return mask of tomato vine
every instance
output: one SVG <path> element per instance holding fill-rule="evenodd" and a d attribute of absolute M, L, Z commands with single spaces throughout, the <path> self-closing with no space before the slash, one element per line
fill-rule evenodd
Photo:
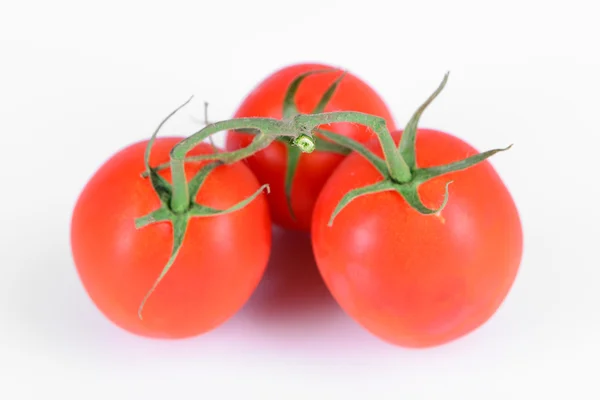
<path fill-rule="evenodd" d="M 180 249 L 190 218 L 212 216 L 236 211 L 246 206 L 264 190 L 268 190 L 267 183 L 251 196 L 226 210 L 217 210 L 196 203 L 194 199 L 202 184 L 212 169 L 219 165 L 237 162 L 253 155 L 276 140 L 286 143 L 290 149 L 286 177 L 286 191 L 288 198 L 298 155 L 302 152 L 309 153 L 317 149 L 345 153 L 355 151 L 367 159 L 383 176 L 383 181 L 349 191 L 340 201 L 330 217 L 329 226 L 333 224 L 335 217 L 352 201 L 358 197 L 385 191 L 394 191 L 404 198 L 409 205 L 421 214 L 427 215 L 439 213 L 448 202 L 450 181 L 446 183 L 443 201 L 438 208 L 428 208 L 422 203 L 418 193 L 419 186 L 429 180 L 445 174 L 470 168 L 497 153 L 509 149 L 512 145 L 505 148 L 487 151 L 449 164 L 419 169 L 416 162 L 415 148 L 417 128 L 421 115 L 445 87 L 449 74 L 445 75 L 440 85 L 416 111 L 406 125 L 400 143 L 396 146 L 384 119 L 380 117 L 355 111 L 323 112 L 325 105 L 344 75 L 337 79 L 324 94 L 318 105 L 311 114 L 300 114 L 294 104 L 293 99 L 301 81 L 309 75 L 320 71 L 312 71 L 298 76 L 289 87 L 284 103 L 283 119 L 253 117 L 232 119 L 208 124 L 202 129 L 181 141 L 171 150 L 169 163 L 153 167 L 149 166 L 149 157 L 153 141 L 164 123 L 191 100 L 187 101 L 170 114 L 158 127 L 148 144 L 145 157 L 146 169 L 141 176 L 150 178 L 153 187 L 161 202 L 160 208 L 136 220 L 136 227 L 141 228 L 151 223 L 168 221 L 172 224 L 174 239 L 171 257 L 140 306 L 139 313 L 140 319 L 144 304 L 153 291 L 168 272 Z M 201 142 L 223 130 L 237 130 L 256 135 L 249 146 L 230 152 L 219 152 L 186 158 L 187 153 Z M 362 144 L 350 138 L 318 128 L 323 125 L 341 122 L 361 124 L 367 126 L 378 138 L 384 157 L 380 158 Z M 188 182 L 184 166 L 186 162 L 210 161 Z M 170 167 L 172 179 L 171 185 L 156 172 Z M 324 141 L 316 136 L 317 132 L 329 141 Z"/>

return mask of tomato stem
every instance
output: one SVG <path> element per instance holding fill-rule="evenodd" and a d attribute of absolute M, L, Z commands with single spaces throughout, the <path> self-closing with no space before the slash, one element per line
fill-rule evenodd
<path fill-rule="evenodd" d="M 222 156 L 217 152 L 216 161 L 203 166 L 188 183 L 184 182 L 185 186 L 179 184 L 178 188 L 180 195 L 187 192 L 189 200 L 185 209 L 181 208 L 175 213 L 171 206 L 175 188 L 167 180 L 158 174 L 157 169 L 150 166 L 150 154 L 157 135 L 161 128 L 171 117 L 191 100 L 191 98 L 169 114 L 159 125 L 148 142 L 144 156 L 145 173 L 149 176 L 153 188 L 160 200 L 161 206 L 148 214 L 134 219 L 136 229 L 140 229 L 155 223 L 171 223 L 173 230 L 173 244 L 171 256 L 158 277 L 140 304 L 137 315 L 142 319 L 142 312 L 146 302 L 173 265 L 181 247 L 191 218 L 216 216 L 238 211 L 245 207 L 249 204 L 265 190 L 269 193 L 269 186 L 265 184 L 253 194 L 224 210 L 217 209 L 199 204 L 194 200 L 210 172 L 224 163 L 218 158 L 222 157 L 229 160 L 236 157 L 244 156 L 244 154 L 226 154 Z M 183 163 L 176 159 L 174 163 L 174 184 L 185 178 Z M 210 129 L 205 129 L 194 139 L 203 139 L 211 134 Z M 303 141 L 303 146 L 308 149 L 311 138 L 307 136 Z M 213 130 L 217 128 L 224 129 L 221 124 L 210 124 Z M 273 140 L 273 132 L 271 136 L 266 138 Z M 250 148 L 245 152 L 251 152 Z M 260 144 L 259 140 L 254 141 Z"/>
<path fill-rule="evenodd" d="M 280 140 L 287 149 L 287 157 L 286 172 L 284 180 L 286 203 L 292 220 L 296 219 L 295 213 L 292 206 L 292 191 L 293 183 L 297 168 L 299 164 L 300 158 L 302 152 L 311 152 L 316 148 L 309 143 L 301 139 L 294 143 L 284 139 Z M 288 119 L 300 114 L 296 104 L 296 97 L 301 84 L 306 79 L 310 76 L 317 74 L 332 72 L 337 72 L 337 69 L 320 69 L 316 70 L 308 71 L 297 76 L 287 88 L 283 103 L 282 115 L 283 119 Z M 322 113 L 336 91 L 342 79 L 346 76 L 345 72 L 334 80 L 322 95 L 311 114 Z M 309 144 L 310 151 L 299 151 L 297 147 Z M 316 149 L 325 152 L 326 146 L 320 145 Z M 330 143 L 323 141 L 319 141 L 319 143 Z"/>
<path fill-rule="evenodd" d="M 295 213 L 293 209 L 291 200 L 292 190 L 293 177 L 298 165 L 302 151 L 298 148 L 291 145 L 286 146 L 287 151 L 287 155 L 286 172 L 284 182 L 284 190 L 286 197 L 286 203 L 291 217 L 295 220 L 296 218 Z"/>
<path fill-rule="evenodd" d="M 337 205 L 330 218 L 329 225 L 348 204 L 358 197 L 388 191 L 395 191 L 417 212 L 427 215 L 439 213 L 447 204 L 449 197 L 448 188 L 451 182 L 446 182 L 443 202 L 438 208 L 430 209 L 423 204 L 418 194 L 419 186 L 426 181 L 445 174 L 466 169 L 484 161 L 492 155 L 510 148 L 491 150 L 445 165 L 422 168 L 417 167 L 415 147 L 418 121 L 424 110 L 442 90 L 448 78 L 447 73 L 438 88 L 417 110 L 407 125 L 400 143 L 397 147 L 383 118 L 355 111 L 345 111 L 310 114 L 297 114 L 280 120 L 268 118 L 239 118 L 212 123 L 175 145 L 171 151 L 169 165 L 172 176 L 171 185 L 157 173 L 160 166 L 152 168 L 149 164 L 150 150 L 159 129 L 181 106 L 174 111 L 161 123 L 149 142 L 145 156 L 146 175 L 150 177 L 154 189 L 161 201 L 161 208 L 136 220 L 136 227 L 141 228 L 152 223 L 170 221 L 174 230 L 174 239 L 171 257 L 140 306 L 139 317 L 148 298 L 174 263 L 185 235 L 190 218 L 212 216 L 234 212 L 246 206 L 264 190 L 269 190 L 268 185 L 264 185 L 252 195 L 226 210 L 219 210 L 197 204 L 194 199 L 209 173 L 220 164 L 234 162 L 250 156 L 276 140 L 284 139 L 297 153 L 292 156 L 292 164 L 301 152 L 310 153 L 317 147 L 313 133 L 317 132 L 338 145 L 357 152 L 368 160 L 384 176 L 381 181 L 346 193 Z M 256 135 L 250 145 L 232 152 L 219 152 L 186 158 L 187 153 L 210 136 L 224 130 L 248 131 Z M 322 125 L 342 122 L 366 125 L 376 134 L 384 154 L 383 160 L 361 144 L 349 138 L 320 129 Z M 188 182 L 183 164 L 189 160 L 196 161 L 214 160 L 206 165 Z M 286 195 L 291 191 L 291 183 L 286 189 Z M 286 175 L 293 175 L 293 171 L 287 170 Z"/>
<path fill-rule="evenodd" d="M 407 182 L 411 180 L 412 176 L 410 168 L 402 158 L 399 151 L 394 142 L 392 137 L 388 131 L 386 121 L 381 117 L 354 111 L 340 111 L 334 112 L 315 114 L 297 115 L 297 123 L 301 125 L 306 125 L 307 129 L 311 130 L 320 125 L 326 125 L 331 123 L 342 122 L 356 123 L 364 125 L 368 127 L 376 134 L 378 138 L 385 156 L 385 162 L 387 167 L 387 171 L 392 180 L 399 183 Z"/>
<path fill-rule="evenodd" d="M 193 157 L 193 161 L 206 160 L 219 160 L 229 163 L 246 158 L 268 145 L 279 136 L 287 136 L 293 138 L 291 144 L 297 146 L 303 153 L 311 153 L 315 147 L 313 132 L 318 126 L 339 122 L 357 123 L 367 126 L 373 130 L 379 139 L 385 155 L 385 164 L 387 168 L 387 174 L 394 182 L 401 183 L 409 182 L 412 177 L 410 168 L 402 158 L 387 128 L 385 120 L 381 117 L 353 111 L 339 111 L 316 114 L 298 114 L 290 119 L 280 120 L 269 118 L 239 118 L 213 123 L 180 142 L 172 149 L 170 165 L 172 177 L 172 193 L 170 204 L 171 209 L 176 213 L 186 212 L 190 205 L 190 198 L 187 179 L 185 172 L 184 163 L 191 160 L 185 157 L 188 152 L 211 135 L 224 130 L 254 130 L 260 132 L 249 146 L 232 152 L 216 153 Z"/>
<path fill-rule="evenodd" d="M 301 134 L 305 137 L 299 145 L 302 150 L 311 148 L 307 144 L 313 140 L 311 133 L 295 129 L 292 125 L 293 121 L 267 118 L 238 118 L 209 124 L 204 128 L 178 143 L 171 151 L 170 158 L 170 164 L 172 179 L 172 187 L 173 191 L 170 203 L 171 210 L 176 213 L 186 212 L 190 205 L 190 199 L 187 180 L 184 165 L 186 154 L 197 145 L 215 133 L 226 130 L 241 130 L 248 129 L 261 131 L 253 142 L 254 146 L 248 146 L 233 153 L 215 153 L 208 155 L 203 159 L 220 160 L 230 162 L 248 157 L 256 152 L 258 148 L 263 148 L 267 146 L 278 136 L 289 136 L 297 139 Z"/>
<path fill-rule="evenodd" d="M 294 81 L 287 93 L 284 112 L 288 116 L 281 120 L 266 118 L 238 118 L 213 123 L 180 142 L 172 149 L 169 164 L 146 170 L 146 175 L 150 175 L 158 193 L 163 199 L 169 199 L 169 207 L 175 214 L 187 212 L 193 202 L 184 168 L 185 162 L 195 161 L 216 160 L 226 163 L 232 163 L 248 157 L 270 145 L 275 140 L 279 140 L 294 148 L 290 153 L 289 165 L 286 171 L 285 195 L 290 198 L 294 171 L 301 153 L 309 153 L 319 148 L 319 142 L 315 142 L 313 134 L 317 133 L 328 139 L 333 145 L 355 151 L 367 159 L 382 175 L 386 190 L 394 190 L 404 198 L 414 209 L 423 214 L 439 213 L 448 200 L 448 185 L 441 207 L 434 209 L 429 209 L 423 205 L 418 195 L 418 187 L 426 181 L 441 175 L 468 168 L 487 159 L 495 153 L 509 149 L 494 149 L 450 164 L 422 169 L 417 166 L 415 149 L 417 128 L 420 117 L 429 104 L 439 95 L 445 86 L 448 78 L 448 73 L 436 90 L 417 110 L 407 124 L 400 143 L 396 145 L 387 127 L 386 121 L 381 117 L 354 111 L 343 111 L 309 114 L 294 114 L 296 110 L 292 100 L 299 83 L 311 73 L 305 73 Z M 255 135 L 250 145 L 236 151 L 208 154 L 186 158 L 186 154 L 198 144 L 211 135 L 224 130 L 233 130 Z M 349 138 L 325 130 L 321 127 L 334 123 L 357 123 L 368 127 L 376 134 L 384 155 L 383 159 L 377 156 L 364 145 Z M 160 180 L 156 171 L 165 167 L 170 167 L 172 175 L 172 186 L 164 185 Z M 360 193 L 359 192 L 347 194 L 339 205 L 335 215 Z M 324 98 L 331 96 L 341 77 L 331 85 Z M 163 186 L 167 187 L 162 193 L 159 189 Z M 379 185 L 369 189 L 380 190 Z M 368 190 L 359 195 L 372 193 Z M 287 204 L 292 215 L 291 204 Z M 322 105 L 315 111 L 320 111 Z"/>
<path fill-rule="evenodd" d="M 449 164 L 425 168 L 419 168 L 416 161 L 416 138 L 418 122 L 423 112 L 441 92 L 447 83 L 449 73 L 447 73 L 438 87 L 416 111 L 407 124 L 397 148 L 393 143 L 393 139 L 385 127 L 379 127 L 379 131 L 375 130 L 378 136 L 384 154 L 387 167 L 390 173 L 388 177 L 383 173 L 379 158 L 369 151 L 364 145 L 351 141 L 347 138 L 329 134 L 329 139 L 337 143 L 351 148 L 363 156 L 376 168 L 383 174 L 384 180 L 365 187 L 355 189 L 345 194 L 339 202 L 331 215 L 328 225 L 331 226 L 336 216 L 351 202 L 358 197 L 378 193 L 384 191 L 394 191 L 404 198 L 409 206 L 421 214 L 426 215 L 439 214 L 446 205 L 449 199 L 449 187 L 452 181 L 448 181 L 445 186 L 444 197 L 440 206 L 436 208 L 429 208 L 423 204 L 418 193 L 420 185 L 429 180 L 449 173 L 466 169 L 482 162 L 496 153 L 508 150 L 512 145 L 502 149 L 490 150 Z"/>
<path fill-rule="evenodd" d="M 243 129 L 232 129 L 241 133 L 257 135 L 246 148 L 234 151 L 217 156 L 209 154 L 184 158 L 184 162 L 196 162 L 217 159 L 227 163 L 233 163 L 249 156 L 267 147 L 275 140 L 279 141 L 287 148 L 288 156 L 285 178 L 285 191 L 288 208 L 292 219 L 296 219 L 291 203 L 291 196 L 292 186 L 301 153 L 310 153 L 315 150 L 326 152 L 331 152 L 343 155 L 349 154 L 350 149 L 333 142 L 320 140 L 315 145 L 314 138 L 301 135 L 295 138 L 279 137 L 271 137 L 261 134 L 260 130 L 247 127 Z M 298 75 L 289 85 L 284 98 L 282 109 L 283 120 L 288 120 L 301 113 L 296 106 L 296 95 L 303 81 L 311 75 L 336 72 L 340 69 L 330 68 L 309 71 Z M 315 114 L 323 112 L 325 108 L 335 93 L 339 85 L 347 73 L 343 71 L 329 86 L 311 113 Z M 171 206 L 178 210 L 185 210 L 185 204 L 184 199 L 190 195 L 185 193 L 184 177 L 177 175 L 175 179 L 179 182 L 176 189 L 177 197 L 173 198 Z M 156 171 L 171 167 L 170 162 L 155 167 Z M 205 102 L 205 125 L 208 125 L 207 106 Z M 181 174 L 181 166 L 175 162 L 175 167 L 179 172 L 175 174 Z M 144 171 L 143 177 L 149 176 L 149 171 Z M 208 137 L 212 144 L 212 135 Z"/>
<path fill-rule="evenodd" d="M 327 130 L 317 129 L 317 132 L 322 136 L 332 141 L 331 142 L 321 141 L 323 140 L 317 142 L 317 150 L 322 143 L 334 144 L 348 150 L 357 152 L 367 159 L 371 164 L 377 168 L 384 178 L 388 178 L 387 166 L 385 161 L 376 155 L 361 143 L 353 139 Z"/>
<path fill-rule="evenodd" d="M 281 120 L 269 118 L 239 118 L 213 123 L 180 142 L 172 149 L 170 164 L 172 179 L 172 194 L 170 204 L 171 209 L 176 213 L 186 212 L 190 205 L 190 199 L 187 179 L 184 166 L 186 154 L 197 145 L 211 135 L 224 130 L 255 130 L 260 132 L 253 141 L 254 146 L 250 145 L 233 153 L 217 153 L 203 156 L 203 160 L 214 159 L 230 162 L 248 157 L 256 152 L 259 147 L 264 148 L 279 136 L 287 136 L 293 138 L 291 143 L 299 148 L 302 152 L 309 153 L 313 151 L 315 147 L 313 132 L 318 126 L 339 122 L 357 123 L 368 126 L 377 134 L 385 155 L 385 161 L 389 175 L 394 182 L 402 183 L 410 181 L 412 177 L 411 170 L 401 157 L 400 153 L 387 129 L 385 120 L 380 117 L 353 111 L 339 111 L 334 112 L 315 114 L 299 114 L 289 119 Z"/>

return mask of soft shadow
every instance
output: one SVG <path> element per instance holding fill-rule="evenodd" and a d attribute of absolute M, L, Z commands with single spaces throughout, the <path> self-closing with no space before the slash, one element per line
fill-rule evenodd
<path fill-rule="evenodd" d="M 237 340 L 265 343 L 267 347 L 296 351 L 345 352 L 351 347 L 374 341 L 371 336 L 343 312 L 328 290 L 321 276 L 313 256 L 310 236 L 304 233 L 285 231 L 279 228 L 274 228 L 271 258 L 263 279 L 253 295 L 242 310 L 219 330 L 223 334 Z"/>
<path fill-rule="evenodd" d="M 242 312 L 251 315 L 254 319 L 279 325 L 293 323 L 299 318 L 313 318 L 325 315 L 338 314 L 340 310 L 323 281 L 313 256 L 310 237 L 304 233 L 284 231 L 274 227 L 272 251 L 267 270 L 258 288 Z"/>

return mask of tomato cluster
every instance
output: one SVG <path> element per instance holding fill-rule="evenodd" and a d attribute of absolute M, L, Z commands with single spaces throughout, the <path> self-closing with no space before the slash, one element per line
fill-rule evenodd
<path fill-rule="evenodd" d="M 420 115 L 442 89 L 445 82 L 417 111 L 403 130 L 398 129 L 382 97 L 358 76 L 321 64 L 296 64 L 274 72 L 251 91 L 230 120 L 212 124 L 193 137 L 152 138 L 123 148 L 104 163 L 85 186 L 73 210 L 71 230 L 72 253 L 80 279 L 97 308 L 118 326 L 138 335 L 162 338 L 181 338 L 200 335 L 224 323 L 246 303 L 263 276 L 271 251 L 271 224 L 311 234 L 313 253 L 322 279 L 341 308 L 368 332 L 390 343 L 408 347 L 428 347 L 446 343 L 474 331 L 493 315 L 511 289 L 521 261 L 523 241 L 520 218 L 511 194 L 487 159 L 501 149 L 480 153 L 458 137 L 439 130 L 416 128 Z M 217 149 L 202 140 L 219 130 L 226 130 L 226 149 Z"/>

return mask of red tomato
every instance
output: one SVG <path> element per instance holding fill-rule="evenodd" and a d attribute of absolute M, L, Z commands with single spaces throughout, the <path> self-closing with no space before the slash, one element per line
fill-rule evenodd
<path fill-rule="evenodd" d="M 486 161 L 468 169 L 438 177 L 422 185 L 419 192 L 424 204 L 435 209 L 442 203 L 445 183 L 451 179 L 449 202 L 439 216 L 425 216 L 412 209 L 398 193 L 389 191 L 357 198 L 338 214 L 331 227 L 327 226 L 331 213 L 347 191 L 383 180 L 378 171 L 361 156 L 353 153 L 341 163 L 322 190 L 315 207 L 312 229 L 313 249 L 319 269 L 334 298 L 348 314 L 371 333 L 390 343 L 408 347 L 428 347 L 442 344 L 466 335 L 487 321 L 502 303 L 513 283 L 522 257 L 522 228 L 517 209 L 509 192 L 490 163 Z M 456 137 L 435 130 L 419 129 L 416 142 L 418 167 L 429 167 L 456 161 L 477 153 L 471 146 Z M 382 153 L 377 142 L 371 140 L 367 146 L 381 157 Z M 402 133 L 393 131 L 397 144 Z"/>
<path fill-rule="evenodd" d="M 322 187 L 329 176 L 345 156 L 340 154 L 319 151 L 301 154 L 300 159 L 293 182 L 291 196 L 295 219 L 290 215 L 285 194 L 285 175 L 287 163 L 287 152 L 285 144 L 276 141 L 268 147 L 245 160 L 261 183 L 269 183 L 271 191 L 268 199 L 272 217 L 275 223 L 285 228 L 310 232 L 311 217 L 315 202 Z M 308 71 L 334 68 L 324 64 L 300 64 L 287 67 L 275 72 L 259 84 L 245 99 L 233 117 L 260 117 L 281 118 L 284 98 L 288 87 L 297 76 Z M 363 81 L 353 75 L 348 73 L 342 80 L 324 111 L 356 111 L 384 117 L 390 130 L 395 129 L 393 118 L 386 105 L 377 93 Z M 343 73 L 334 71 L 309 76 L 300 85 L 296 98 L 296 105 L 300 113 L 311 113 L 328 87 Z M 362 125 L 345 123 L 337 123 L 322 127 L 365 143 L 372 135 L 371 131 Z M 226 149 L 230 151 L 248 146 L 254 136 L 235 132 L 227 132 Z"/>
<path fill-rule="evenodd" d="M 263 275 L 269 257 L 271 245 L 271 223 L 265 195 L 260 195 L 244 208 L 231 214 L 191 219 L 182 247 L 174 264 L 145 304 L 142 321 L 138 317 L 138 308 L 142 300 L 160 274 L 171 254 L 173 239 L 173 231 L 170 222 L 155 223 L 136 230 L 134 220 L 158 208 L 161 204 L 148 179 L 141 178 L 140 173 L 144 171 L 143 157 L 146 145 L 145 141 L 130 146 L 117 153 L 100 168 L 86 185 L 77 202 L 72 218 L 71 242 L 74 261 L 81 280 L 90 297 L 103 314 L 118 326 L 139 335 L 160 338 L 184 338 L 204 333 L 220 325 L 240 309 L 251 295 Z M 197 195 L 197 200 L 200 204 L 220 209 L 225 209 L 253 194 L 260 186 L 256 178 L 243 163 L 217 167 L 211 172 Z M 169 161 L 169 151 L 182 138 L 158 138 L 152 150 L 151 166 Z M 211 153 L 212 148 L 204 143 L 192 150 L 189 155 Z M 197 162 L 186 167 L 188 179 L 203 165 Z M 160 174 L 170 182 L 170 170 L 166 169 Z"/>

